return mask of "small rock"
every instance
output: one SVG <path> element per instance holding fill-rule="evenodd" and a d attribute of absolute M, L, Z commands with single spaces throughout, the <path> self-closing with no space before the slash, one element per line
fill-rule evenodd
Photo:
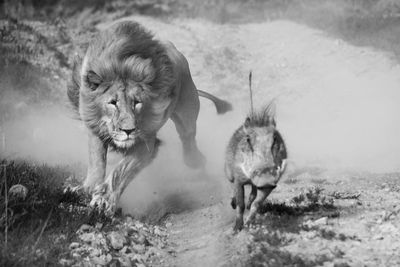
<path fill-rule="evenodd" d="M 321 218 L 320 218 L 314 221 L 313 224 L 313 225 L 318 226 L 323 225 L 327 225 L 328 223 L 328 219 L 327 217 L 323 217 Z"/>
<path fill-rule="evenodd" d="M 96 237 L 94 233 L 84 233 L 80 235 L 79 234 L 79 238 L 83 241 L 87 243 L 90 243 L 96 240 Z"/>
<path fill-rule="evenodd" d="M 10 187 L 8 194 L 10 198 L 15 198 L 25 200 L 27 196 L 28 192 L 28 190 L 24 185 L 18 184 L 16 184 Z"/>
<path fill-rule="evenodd" d="M 61 259 L 60 258 L 59 263 L 60 265 L 65 266 L 69 266 L 73 265 L 74 261 L 73 260 Z"/>
<path fill-rule="evenodd" d="M 377 234 L 373 236 L 372 239 L 375 240 L 380 240 L 384 239 L 383 235 L 379 234 Z"/>
<path fill-rule="evenodd" d="M 163 236 L 164 235 L 164 231 L 163 233 L 160 228 L 157 226 L 154 228 L 154 234 L 158 235 L 159 236 Z"/>
<path fill-rule="evenodd" d="M 111 261 L 107 266 L 110 267 L 121 267 L 121 264 L 119 260 L 115 259 Z"/>
<path fill-rule="evenodd" d="M 134 222 L 132 218 L 133 217 L 127 216 L 125 220 L 128 225 L 133 225 L 133 221 Z"/>
<path fill-rule="evenodd" d="M 172 224 L 173 223 L 169 222 L 164 225 L 168 228 L 172 226 Z"/>
<path fill-rule="evenodd" d="M 119 261 L 121 265 L 121 266 L 126 267 L 132 267 L 132 265 L 131 260 L 127 257 L 122 257 L 118 259 L 120 260 Z"/>
<path fill-rule="evenodd" d="M 125 243 L 127 243 L 127 242 L 124 236 L 119 233 L 120 232 L 113 231 L 108 234 L 108 238 L 110 241 L 112 247 L 116 250 L 122 249 Z"/>
<path fill-rule="evenodd" d="M 134 226 L 138 229 L 143 228 L 144 227 L 143 223 L 142 223 L 138 221 L 136 221 Z"/>
<path fill-rule="evenodd" d="M 96 257 L 100 256 L 102 252 L 101 251 L 100 249 L 93 248 L 95 249 L 91 250 L 90 255 L 92 257 Z"/>
<path fill-rule="evenodd" d="M 72 257 L 75 258 L 79 258 L 82 256 L 78 253 L 74 252 L 73 254 L 72 252 Z"/>
<path fill-rule="evenodd" d="M 94 257 L 91 259 L 94 264 L 102 265 L 103 266 L 107 265 L 106 259 L 105 255 L 102 255 L 98 257 Z"/>
<path fill-rule="evenodd" d="M 317 235 L 318 234 L 314 231 L 308 231 L 310 232 L 306 232 L 304 235 L 305 238 L 310 240 L 315 238 Z"/>
<path fill-rule="evenodd" d="M 69 249 L 72 250 L 73 250 L 79 247 L 81 245 L 77 242 L 73 242 L 69 245 Z"/>
<path fill-rule="evenodd" d="M 101 230 L 103 226 L 103 223 L 98 222 L 95 224 L 95 228 L 99 230 Z"/>
<path fill-rule="evenodd" d="M 55 242 L 58 243 L 66 240 L 66 235 L 64 234 L 63 234 L 59 235 L 59 236 L 55 238 Z"/>
<path fill-rule="evenodd" d="M 143 262 L 144 260 L 144 256 L 136 254 L 137 253 L 132 253 L 125 255 L 132 261 Z"/>
<path fill-rule="evenodd" d="M 130 248 L 128 246 L 124 246 L 120 251 L 121 254 L 127 254 L 131 252 Z"/>
<path fill-rule="evenodd" d="M 81 226 L 77 232 L 78 233 L 80 233 L 89 232 L 92 228 L 93 227 L 87 224 L 85 224 L 81 225 Z"/>
<path fill-rule="evenodd" d="M 135 244 L 130 247 L 136 252 L 140 254 L 144 254 L 146 250 L 144 245 L 136 244 Z"/>
<path fill-rule="evenodd" d="M 106 260 L 108 264 L 112 259 L 112 258 L 111 254 L 107 254 L 106 256 Z"/>
<path fill-rule="evenodd" d="M 156 256 L 160 256 L 164 255 L 163 256 L 167 255 L 167 253 L 155 247 L 150 247 L 147 252 L 146 252 L 144 256 L 146 260 L 147 259 L 148 259 L 154 255 Z"/>
<path fill-rule="evenodd" d="M 138 238 L 135 239 L 135 243 L 140 244 L 148 245 L 149 243 L 145 236 L 146 235 L 140 234 L 139 234 Z"/>
<path fill-rule="evenodd" d="M 398 228 L 391 223 L 386 223 L 379 226 L 379 229 L 381 232 L 393 235 L 398 234 L 399 231 Z"/>

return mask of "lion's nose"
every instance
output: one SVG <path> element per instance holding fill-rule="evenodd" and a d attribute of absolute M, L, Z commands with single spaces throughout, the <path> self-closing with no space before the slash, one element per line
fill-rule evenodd
<path fill-rule="evenodd" d="M 124 129 L 120 128 L 120 131 L 123 131 L 128 135 L 136 130 L 135 128 L 128 129 Z"/>

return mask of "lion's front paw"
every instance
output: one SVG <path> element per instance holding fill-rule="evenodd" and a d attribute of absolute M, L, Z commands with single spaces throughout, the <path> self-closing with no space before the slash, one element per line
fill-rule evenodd
<path fill-rule="evenodd" d="M 110 216 L 114 215 L 114 214 L 116 210 L 116 199 L 113 193 L 108 191 L 108 185 L 106 184 L 101 184 L 103 185 L 98 185 L 94 190 L 90 204 L 90 206 L 94 208 L 98 208 L 99 210 L 104 211 L 105 214 Z"/>

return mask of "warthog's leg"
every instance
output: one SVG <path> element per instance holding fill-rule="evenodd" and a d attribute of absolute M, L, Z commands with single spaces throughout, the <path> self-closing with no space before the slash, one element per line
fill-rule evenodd
<path fill-rule="evenodd" d="M 154 140 L 141 143 L 135 146 L 132 153 L 125 156 L 114 170 L 110 173 L 103 185 L 99 185 L 96 189 L 92 199 L 91 204 L 93 206 L 105 207 L 107 213 L 112 214 L 114 213 L 120 197 L 129 183 L 137 176 L 140 171 L 152 162 L 158 152 L 159 140 Z"/>
<path fill-rule="evenodd" d="M 236 219 L 234 227 L 234 231 L 240 231 L 243 227 L 243 215 L 245 207 L 244 198 L 244 185 L 238 182 L 235 182 L 236 190 L 235 189 L 236 197 L 236 206 L 237 204 L 236 211 Z"/>
<path fill-rule="evenodd" d="M 251 192 L 249 196 L 248 202 L 246 206 L 247 209 L 251 209 L 250 208 L 257 195 L 257 187 L 253 185 L 252 184 Z"/>
<path fill-rule="evenodd" d="M 264 201 L 269 194 L 271 193 L 274 188 L 270 187 L 272 188 L 267 188 L 257 189 L 257 195 L 255 199 L 250 208 L 250 211 L 245 221 L 245 224 L 248 225 L 252 222 L 260 206 Z"/>
<path fill-rule="evenodd" d="M 85 180 L 83 186 L 86 191 L 90 192 L 94 189 L 96 185 L 103 183 L 105 176 L 106 171 L 107 145 L 103 143 L 99 137 L 95 135 L 89 130 L 88 140 L 89 150 L 89 157 L 87 175 Z"/>

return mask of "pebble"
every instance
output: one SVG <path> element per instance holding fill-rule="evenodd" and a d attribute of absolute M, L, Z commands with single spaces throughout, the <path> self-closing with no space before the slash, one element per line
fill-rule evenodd
<path fill-rule="evenodd" d="M 142 234 L 141 233 L 138 237 L 137 239 L 136 237 L 135 243 L 141 244 L 145 244 L 145 246 L 148 242 L 148 241 L 144 235 Z"/>
<path fill-rule="evenodd" d="M 73 242 L 69 245 L 69 249 L 73 250 L 79 247 L 80 245 L 81 244 L 77 242 Z"/>
<path fill-rule="evenodd" d="M 60 265 L 65 266 L 69 266 L 73 265 L 74 261 L 73 260 L 61 259 L 60 258 L 59 263 Z"/>
<path fill-rule="evenodd" d="M 79 227 L 78 233 L 89 232 L 92 228 L 93 227 L 87 224 L 82 224 L 84 225 L 81 225 L 80 229 Z"/>
<path fill-rule="evenodd" d="M 91 233 L 84 233 L 80 235 L 79 236 L 80 239 L 86 243 L 91 243 L 91 242 L 96 240 L 95 234 L 93 232 Z"/>
<path fill-rule="evenodd" d="M 93 257 L 92 259 L 93 263 L 101 265 L 107 265 L 108 262 L 106 260 L 106 256 L 104 255 L 102 255 L 98 257 Z"/>
<path fill-rule="evenodd" d="M 160 228 L 157 226 L 154 228 L 154 234 L 158 235 L 159 236 L 163 236 L 164 235 L 164 231 L 163 233 Z"/>
<path fill-rule="evenodd" d="M 121 265 L 121 266 L 126 267 L 132 267 L 132 264 L 129 258 L 127 257 L 122 257 L 118 259 L 120 260 L 119 261 Z"/>
<path fill-rule="evenodd" d="M 95 249 L 97 248 L 93 249 L 90 253 L 90 256 L 95 257 L 100 256 L 102 252 L 101 251 L 100 249 Z"/>
<path fill-rule="evenodd" d="M 140 254 L 144 254 L 146 249 L 145 250 L 145 246 L 143 245 L 137 244 L 135 244 L 130 247 L 136 252 Z"/>
<path fill-rule="evenodd" d="M 99 222 L 97 222 L 95 226 L 96 229 L 101 230 L 103 226 L 103 224 Z"/>
<path fill-rule="evenodd" d="M 324 217 L 320 218 L 314 221 L 313 224 L 317 226 L 323 225 L 327 225 L 328 223 L 328 219 L 327 217 Z"/>
<path fill-rule="evenodd" d="M 114 250 L 119 250 L 123 248 L 124 244 L 128 243 L 127 242 L 124 236 L 118 232 L 114 231 L 108 234 L 108 238 L 111 244 L 112 248 L 116 249 Z"/>

